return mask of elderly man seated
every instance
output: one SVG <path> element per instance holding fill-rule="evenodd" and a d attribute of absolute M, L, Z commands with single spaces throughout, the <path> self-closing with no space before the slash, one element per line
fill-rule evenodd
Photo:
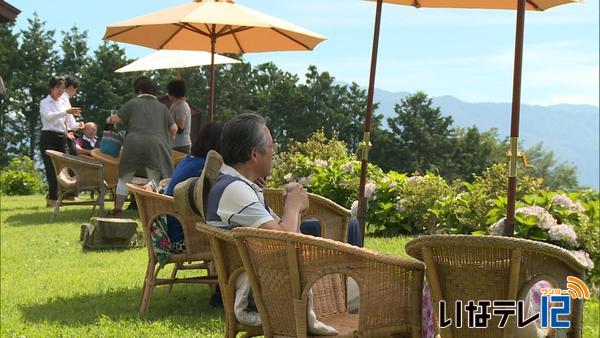
<path fill-rule="evenodd" d="M 308 197 L 301 184 L 295 183 L 287 185 L 285 191 L 286 195 L 285 200 L 284 213 L 280 219 L 266 204 L 261 188 L 257 183 L 270 175 L 272 168 L 272 158 L 274 154 L 273 142 L 270 132 L 261 116 L 253 114 L 244 114 L 233 118 L 225 124 L 222 136 L 221 153 L 225 163 L 220 170 L 221 174 L 211 188 L 207 200 L 207 223 L 215 226 L 229 228 L 240 226 L 257 227 L 282 231 L 297 232 L 298 218 L 300 213 L 308 208 Z"/>
<path fill-rule="evenodd" d="M 302 185 L 295 183 L 287 184 L 284 191 L 285 197 L 283 214 L 281 218 L 272 211 L 265 201 L 261 187 L 264 183 L 264 178 L 271 174 L 273 157 L 275 153 L 272 137 L 264 119 L 257 114 L 242 114 L 231 119 L 224 126 L 220 151 L 224 161 L 219 176 L 210 190 L 206 202 L 206 220 L 209 225 L 230 229 L 241 226 L 292 232 L 297 232 L 300 213 L 309 207 L 308 197 Z M 239 321 L 248 325 L 260 325 L 260 318 L 252 306 L 249 286 L 244 274 L 236 283 L 235 314 Z M 309 332 L 315 334 L 331 334 L 336 330 L 317 321 L 313 311 L 308 311 Z M 320 233 L 319 222 L 306 222 L 300 228 L 300 232 L 311 234 Z M 357 231 L 357 223 L 350 225 L 350 234 Z"/>
<path fill-rule="evenodd" d="M 280 219 L 266 204 L 262 191 L 265 182 L 264 178 L 271 174 L 272 166 L 272 159 L 275 153 L 273 146 L 273 140 L 264 120 L 261 116 L 254 114 L 242 114 L 232 119 L 225 124 L 222 136 L 221 153 L 225 163 L 220 170 L 221 174 L 210 191 L 207 200 L 207 223 L 211 225 L 230 229 L 239 226 L 257 227 L 268 229 L 293 232 L 297 232 L 297 228 L 299 213 L 308 207 L 308 197 L 302 186 L 297 183 L 291 183 L 285 186 L 285 201 L 283 214 Z M 354 219 L 349 226 L 348 243 L 362 247 L 362 240 L 357 223 Z M 300 231 L 305 234 L 316 235 L 321 234 L 319 221 L 309 221 L 301 224 Z"/>
<path fill-rule="evenodd" d="M 75 140 L 75 144 L 76 150 L 78 155 L 86 155 L 91 156 L 91 151 L 94 149 L 99 147 L 99 143 L 96 136 L 97 132 L 97 125 L 93 122 L 86 122 L 83 131 L 83 136 L 79 137 Z"/>

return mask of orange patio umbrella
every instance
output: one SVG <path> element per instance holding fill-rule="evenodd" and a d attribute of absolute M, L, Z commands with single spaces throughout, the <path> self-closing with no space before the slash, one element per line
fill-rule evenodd
<path fill-rule="evenodd" d="M 500 9 L 517 10 L 514 71 L 513 78 L 513 91 L 510 140 L 510 159 L 508 185 L 508 197 L 507 216 L 504 231 L 504 236 L 512 236 L 514 231 L 514 222 L 516 191 L 516 182 L 519 128 L 521 83 L 524 25 L 525 10 L 542 11 L 552 7 L 567 3 L 582 2 L 582 0 L 371 0 L 376 2 L 376 13 L 371 61 L 367 106 L 363 139 L 359 149 L 359 158 L 361 162 L 361 173 L 359 191 L 358 219 L 364 236 L 365 226 L 366 206 L 365 189 L 371 124 L 378 46 L 382 7 L 383 3 L 397 4 L 416 7 L 449 8 Z"/>
<path fill-rule="evenodd" d="M 214 86 L 215 76 L 214 53 L 238 53 L 280 51 L 294 51 L 311 50 L 326 37 L 290 23 L 237 4 L 232 0 L 195 0 L 191 3 L 184 4 L 114 24 L 108 25 L 103 39 L 134 44 L 156 49 L 193 50 L 210 51 L 212 55 L 211 70 L 209 122 L 213 120 L 214 109 Z"/>

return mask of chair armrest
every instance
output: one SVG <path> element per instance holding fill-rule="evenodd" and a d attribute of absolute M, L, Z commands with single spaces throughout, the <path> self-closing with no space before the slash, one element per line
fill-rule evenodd
<path fill-rule="evenodd" d="M 112 165 L 118 166 L 120 162 L 120 157 L 118 158 L 113 157 L 109 155 L 105 154 L 100 151 L 100 149 L 96 148 L 91 151 L 91 156 L 96 159 L 104 163 L 106 163 Z"/>

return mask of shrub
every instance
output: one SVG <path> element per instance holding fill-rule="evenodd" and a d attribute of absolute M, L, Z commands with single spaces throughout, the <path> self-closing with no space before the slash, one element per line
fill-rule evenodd
<path fill-rule="evenodd" d="M 450 184 L 437 174 L 430 172 L 423 176 L 416 174 L 411 176 L 393 171 L 385 173 L 376 165 L 368 164 L 368 179 L 365 194 L 368 199 L 367 216 L 369 227 L 379 233 L 392 234 L 450 233 L 456 234 L 488 235 L 500 232 L 506 213 L 507 164 L 494 164 L 475 177 L 472 183 L 457 180 Z M 592 283 L 597 286 L 600 282 L 600 193 L 594 190 L 583 190 L 569 193 L 541 191 L 542 178 L 520 175 L 517 187 L 517 212 L 515 216 L 515 237 L 524 238 L 552 243 L 569 249 L 584 260 L 591 259 L 595 267 L 591 275 Z M 336 139 L 327 139 L 322 132 L 316 132 L 305 142 L 294 142 L 287 151 L 277 155 L 270 186 L 279 186 L 292 181 L 301 182 L 310 191 L 329 198 L 356 213 L 357 196 L 360 172 L 360 162 L 354 160 L 346 151 L 345 143 Z"/>
<path fill-rule="evenodd" d="M 46 188 L 40 172 L 36 169 L 33 161 L 27 156 L 20 157 L 16 157 L 11 160 L 7 167 L 0 172 L 0 192 L 5 195 L 27 195 L 44 192 Z"/>

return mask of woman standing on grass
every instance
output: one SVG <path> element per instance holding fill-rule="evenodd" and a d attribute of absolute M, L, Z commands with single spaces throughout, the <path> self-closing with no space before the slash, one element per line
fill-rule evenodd
<path fill-rule="evenodd" d="M 56 174 L 50 157 L 46 155 L 45 150 L 53 150 L 61 152 L 66 152 L 67 142 L 67 116 L 72 115 L 79 116 L 82 109 L 73 107 L 67 106 L 61 98 L 65 91 L 65 80 L 60 77 L 52 77 L 48 82 L 49 95 L 40 102 L 40 114 L 42 125 L 42 131 L 40 141 L 40 149 L 45 169 L 47 181 L 49 186 L 47 206 L 54 207 L 58 198 Z"/>
<path fill-rule="evenodd" d="M 177 131 L 177 126 L 167 107 L 156 98 L 156 86 L 150 78 L 143 76 L 136 79 L 134 83 L 134 91 L 137 96 L 125 103 L 117 113 L 108 117 L 106 122 L 112 124 L 122 124 L 126 131 L 123 154 L 119 164 L 119 178 L 116 190 L 116 198 L 113 216 L 122 216 L 122 207 L 128 194 L 126 183 L 130 183 L 136 172 L 145 172 L 148 180 L 152 180 L 157 187 L 160 179 L 170 177 L 172 172 L 171 145 Z"/>

